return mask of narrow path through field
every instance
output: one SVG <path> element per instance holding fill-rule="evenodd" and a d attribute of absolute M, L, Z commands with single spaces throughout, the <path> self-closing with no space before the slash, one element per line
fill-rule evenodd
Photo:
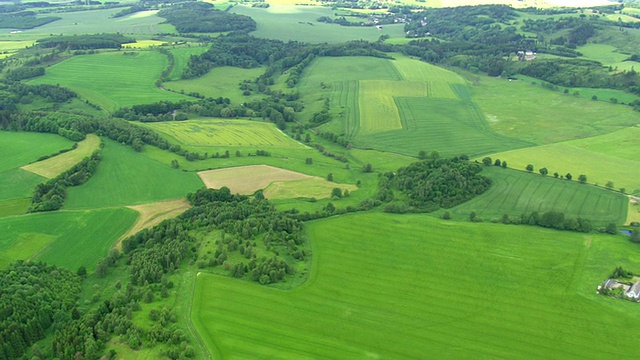
<path fill-rule="evenodd" d="M 128 237 L 133 235 L 143 229 L 152 227 L 167 219 L 172 218 L 178 215 L 188 209 L 191 206 L 185 198 L 179 199 L 132 206 L 128 206 L 128 208 L 138 211 L 140 215 L 135 224 L 124 234 L 117 240 L 114 246 L 117 250 L 122 251 L 122 241 Z"/>

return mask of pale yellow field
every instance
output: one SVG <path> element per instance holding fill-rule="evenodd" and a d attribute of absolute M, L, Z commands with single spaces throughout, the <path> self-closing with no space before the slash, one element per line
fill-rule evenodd
<path fill-rule="evenodd" d="M 359 83 L 360 134 L 399 129 L 402 129 L 402 121 L 393 97 L 426 97 L 429 93 L 428 83 L 415 81 L 362 80 Z"/>
<path fill-rule="evenodd" d="M 133 235 L 143 229 L 152 227 L 167 219 L 173 218 L 177 216 L 188 209 L 190 206 L 189 202 L 185 199 L 178 199 L 174 200 L 165 201 L 133 206 L 128 207 L 139 212 L 140 214 L 136 222 L 129 231 L 128 231 L 119 238 L 114 246 L 116 249 L 121 250 L 122 241 L 128 237 Z"/>
<path fill-rule="evenodd" d="M 160 46 L 167 43 L 163 41 L 153 40 L 138 40 L 134 43 L 127 43 L 122 45 L 123 48 L 148 48 L 154 46 Z"/>
<path fill-rule="evenodd" d="M 97 135 L 93 134 L 87 135 L 85 140 L 78 142 L 77 148 L 75 149 L 47 159 L 45 160 L 26 165 L 21 167 L 22 169 L 50 179 L 55 177 L 74 166 L 86 157 L 90 156 L 93 152 L 99 148 L 101 140 Z"/>
<path fill-rule="evenodd" d="M 313 177 L 307 179 L 284 181 L 276 181 L 271 183 L 264 191 L 264 196 L 269 199 L 277 199 L 308 198 L 313 198 L 320 199 L 329 198 L 333 189 L 336 188 L 340 188 L 344 194 L 345 189 L 352 192 L 358 189 L 355 185 L 342 184 L 334 183 L 318 177 Z"/>
<path fill-rule="evenodd" d="M 232 193 L 247 194 L 251 194 L 260 189 L 264 189 L 272 183 L 278 181 L 282 181 L 306 179 L 312 178 L 311 176 L 304 174 L 266 165 L 253 165 L 205 171 L 199 172 L 198 175 L 208 188 L 218 189 L 224 186 L 228 187 Z"/>
<path fill-rule="evenodd" d="M 629 224 L 632 222 L 640 222 L 640 205 L 636 204 L 635 204 L 630 201 L 628 210 L 627 215 L 627 219 L 625 224 Z"/>

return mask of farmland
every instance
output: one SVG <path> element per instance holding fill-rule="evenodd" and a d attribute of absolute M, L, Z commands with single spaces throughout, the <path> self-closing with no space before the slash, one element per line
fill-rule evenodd
<path fill-rule="evenodd" d="M 160 90 L 155 86 L 155 82 L 168 64 L 166 56 L 154 51 L 141 51 L 125 57 L 122 52 L 114 52 L 74 57 L 48 68 L 45 76 L 30 81 L 31 84 L 60 84 L 78 93 L 80 97 L 108 111 L 113 111 L 120 107 L 129 106 L 141 103 L 149 103 L 164 100 L 170 100 L 177 101 L 190 98 L 182 95 Z"/>
<path fill-rule="evenodd" d="M 215 119 L 201 119 L 185 121 L 157 123 L 144 125 L 164 134 L 167 138 L 192 148 L 203 147 L 270 147 L 293 148 L 305 148 L 303 145 L 289 138 L 277 129 L 273 124 L 255 121 Z"/>
<path fill-rule="evenodd" d="M 34 214 L 0 219 L 0 227 L 2 231 L 0 238 L 0 267 L 4 267 L 10 262 L 17 259 L 32 259 L 46 262 L 74 270 L 80 266 L 84 266 L 92 270 L 100 259 L 106 255 L 113 242 L 132 225 L 136 217 L 135 211 L 128 209 L 106 209 L 100 210 L 61 212 L 42 214 Z"/>
<path fill-rule="evenodd" d="M 560 240 L 556 231 L 535 231 L 535 235 L 527 228 L 488 224 L 449 223 L 422 216 L 394 216 L 374 214 L 347 216 L 310 223 L 308 229 L 314 252 L 312 275 L 303 286 L 293 291 L 285 292 L 203 273 L 199 274 L 194 301 L 194 323 L 213 354 L 226 358 L 294 357 L 325 358 L 347 357 L 360 358 L 375 356 L 400 358 L 453 356 L 457 357 L 532 356 L 542 353 L 573 357 L 591 357 L 595 351 L 606 357 L 624 354 L 626 339 L 614 336 L 622 324 L 629 329 L 638 327 L 638 311 L 631 311 L 635 304 L 625 303 L 612 307 L 612 300 L 595 295 L 593 278 L 607 276 L 612 258 L 624 266 L 640 259 L 630 243 L 619 240 L 611 241 L 608 236 L 564 234 Z M 584 327 L 594 329 L 585 334 Z"/>
<path fill-rule="evenodd" d="M 94 134 L 90 134 L 86 139 L 78 143 L 77 148 L 59 155 L 21 167 L 24 170 L 28 171 L 46 178 L 53 178 L 78 163 L 83 159 L 90 156 L 95 151 L 99 149 L 100 142 L 100 138 Z"/>
<path fill-rule="evenodd" d="M 178 92 L 190 93 L 191 92 L 196 92 L 204 96 L 213 98 L 224 97 L 228 98 L 235 103 L 240 103 L 246 101 L 250 101 L 252 97 L 243 95 L 243 91 L 239 89 L 239 84 L 245 80 L 253 80 L 259 76 L 264 72 L 264 68 L 243 69 L 235 67 L 228 67 L 218 67 L 211 70 L 206 75 L 196 79 L 171 81 L 164 84 L 165 88 Z"/>
<path fill-rule="evenodd" d="M 83 185 L 70 188 L 65 209 L 86 209 L 113 206 L 124 206 L 140 204 L 183 197 L 201 187 L 203 185 L 194 173 L 187 173 L 171 168 L 169 163 L 164 164 L 140 155 L 130 148 L 109 140 L 105 140 L 105 146 L 102 152 L 103 159 L 91 180 Z"/>
<path fill-rule="evenodd" d="M 603 189 L 594 189 L 591 185 L 579 184 L 576 180 L 556 179 L 551 176 L 544 177 L 537 173 L 531 174 L 521 171 L 517 171 L 490 166 L 484 169 L 483 173 L 490 177 L 494 182 L 491 188 L 482 195 L 454 208 L 452 212 L 455 216 L 466 219 L 471 212 L 476 212 L 478 216 L 486 220 L 499 219 L 505 214 L 515 217 L 536 211 L 541 214 L 547 211 L 559 211 L 570 217 L 579 217 L 588 219 L 599 225 L 603 225 L 610 222 L 621 223 L 626 219 L 628 200 L 626 196 L 614 191 Z"/>

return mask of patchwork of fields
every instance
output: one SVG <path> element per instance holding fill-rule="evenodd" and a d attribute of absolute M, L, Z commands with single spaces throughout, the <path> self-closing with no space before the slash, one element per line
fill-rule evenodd
<path fill-rule="evenodd" d="M 307 224 L 314 255 L 311 276 L 305 284 L 292 291 L 284 291 L 203 273 L 199 273 L 193 305 L 193 321 L 212 353 L 224 358 L 315 358 L 534 357 L 549 353 L 565 358 L 590 358 L 596 353 L 606 357 L 616 357 L 626 353 L 627 338 L 616 336 L 620 328 L 638 329 L 640 316 L 632 303 L 624 302 L 613 306 L 614 300 L 594 294 L 596 284 L 610 272 L 611 261 L 626 267 L 640 260 L 640 256 L 629 242 L 604 236 L 535 230 L 526 227 L 439 221 L 425 216 L 371 213 L 322 220 Z"/>

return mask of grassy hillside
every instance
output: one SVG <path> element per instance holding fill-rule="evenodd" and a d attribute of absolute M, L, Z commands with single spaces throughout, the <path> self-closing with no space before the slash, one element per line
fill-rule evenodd
<path fill-rule="evenodd" d="M 177 101 L 190 98 L 182 95 L 158 89 L 155 84 L 160 74 L 169 64 L 166 56 L 154 51 L 136 51 L 134 55 L 124 55 L 120 51 L 83 56 L 76 56 L 47 68 L 45 75 L 30 81 L 29 84 L 58 84 L 77 92 L 79 96 L 109 111 L 113 111 L 120 107 L 157 102 L 161 100 Z"/>
<path fill-rule="evenodd" d="M 187 173 L 170 167 L 170 163 L 161 163 L 135 152 L 130 148 L 109 140 L 105 140 L 105 146 L 102 152 L 103 159 L 93 177 L 86 183 L 80 186 L 69 188 L 65 209 L 84 209 L 117 206 L 125 206 L 183 197 L 203 186 L 195 173 Z"/>
<path fill-rule="evenodd" d="M 556 179 L 551 176 L 544 177 L 537 173 L 529 173 L 490 166 L 483 169 L 483 174 L 490 177 L 493 181 L 491 188 L 481 195 L 452 209 L 455 219 L 466 220 L 471 212 L 476 212 L 478 216 L 486 220 L 499 219 L 505 214 L 515 217 L 535 211 L 541 213 L 552 210 L 563 212 L 566 216 L 586 218 L 599 225 L 604 225 L 610 222 L 621 224 L 625 222 L 627 213 L 628 201 L 627 197 L 617 192 L 608 190 L 577 182 L 577 176 L 571 181 L 563 179 Z"/>
<path fill-rule="evenodd" d="M 29 259 L 41 261 L 67 268 L 74 271 L 80 266 L 85 266 L 89 272 L 93 272 L 98 260 L 107 255 L 109 249 L 118 237 L 124 233 L 135 221 L 137 214 L 133 209 L 105 209 L 99 210 L 45 213 L 6 218 L 0 219 L 0 269 L 16 259 Z"/>
<path fill-rule="evenodd" d="M 256 78 L 263 74 L 265 69 L 261 68 L 244 69 L 240 68 L 226 66 L 224 67 L 216 67 L 203 76 L 195 79 L 183 80 L 178 80 L 164 83 L 163 87 L 179 92 L 189 93 L 196 92 L 207 97 L 214 97 L 212 98 L 224 97 L 229 98 L 234 103 L 240 103 L 250 101 L 253 97 L 243 95 L 243 91 L 239 89 L 239 84 L 246 80 L 253 82 Z"/>
<path fill-rule="evenodd" d="M 181 78 L 183 70 L 185 69 L 191 56 L 194 55 L 199 55 L 205 52 L 207 49 L 206 47 L 198 46 L 193 46 L 189 45 L 188 47 L 182 47 L 174 48 L 170 50 L 174 57 L 174 67 L 171 72 L 169 76 L 171 80 L 178 80 Z"/>
<path fill-rule="evenodd" d="M 613 264 L 633 267 L 640 257 L 634 246 L 620 237 L 567 234 L 521 226 L 445 222 L 422 216 L 396 216 L 385 214 L 361 214 L 313 222 L 307 226 L 314 252 L 312 276 L 304 285 L 292 291 L 284 291 L 203 273 L 199 273 L 193 307 L 193 321 L 214 355 L 226 358 L 394 358 L 537 357 L 568 358 L 617 357 L 627 353 L 628 337 L 618 336 L 620 326 L 632 332 L 639 330 L 640 316 L 635 304 L 595 295 L 595 287 L 609 273 Z"/>

